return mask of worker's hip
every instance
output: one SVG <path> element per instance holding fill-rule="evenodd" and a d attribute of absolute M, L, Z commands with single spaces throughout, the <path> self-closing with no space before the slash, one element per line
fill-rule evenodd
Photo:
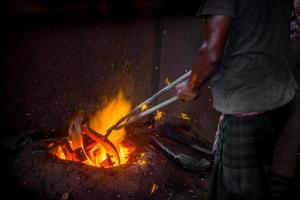
<path fill-rule="evenodd" d="M 274 110 L 256 113 L 236 114 L 231 115 L 227 114 L 221 115 L 214 145 L 214 150 L 226 165 L 236 167 L 243 167 L 254 166 L 261 163 L 270 164 L 271 162 L 274 149 L 283 129 L 284 125 L 290 114 L 293 103 L 291 102 L 282 107 Z"/>

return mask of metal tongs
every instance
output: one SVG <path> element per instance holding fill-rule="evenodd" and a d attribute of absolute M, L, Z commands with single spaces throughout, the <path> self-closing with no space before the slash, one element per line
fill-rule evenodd
<path fill-rule="evenodd" d="M 137 106 L 129 113 L 121 118 L 117 123 L 112 126 L 107 130 L 105 135 L 98 133 L 91 128 L 88 124 L 84 125 L 81 125 L 81 127 L 75 127 L 74 130 L 79 130 L 78 132 L 80 135 L 81 131 L 95 141 L 103 145 L 107 149 L 109 149 L 109 152 L 113 155 L 109 155 L 116 158 L 118 163 L 120 164 L 120 157 L 118 151 L 116 147 L 108 138 L 114 130 L 118 130 L 135 121 L 143 117 L 153 113 L 153 112 L 170 104 L 177 101 L 179 98 L 177 95 L 161 103 L 151 107 L 147 109 L 143 109 L 143 106 L 149 106 L 154 100 L 167 92 L 171 89 L 191 76 L 191 71 L 189 71 L 177 79 L 173 82 L 168 85 L 146 100 Z M 78 122 L 74 121 L 75 125 L 81 123 L 80 119 Z"/>
<path fill-rule="evenodd" d="M 180 98 L 176 95 L 167 100 L 149 108 L 144 110 L 143 106 L 150 106 L 153 101 L 173 88 L 180 83 L 184 81 L 191 76 L 191 70 L 186 73 L 165 87 L 141 103 L 137 106 L 130 112 L 126 115 L 121 118 L 118 122 L 109 128 L 104 136 L 106 138 L 108 138 L 111 133 L 115 130 L 118 130 L 135 121 L 156 111 L 157 110 L 162 108 L 172 103 L 176 102 L 176 101 Z"/>

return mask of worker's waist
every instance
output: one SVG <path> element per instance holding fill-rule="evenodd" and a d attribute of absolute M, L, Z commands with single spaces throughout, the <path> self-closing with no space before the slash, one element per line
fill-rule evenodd
<path fill-rule="evenodd" d="M 225 114 L 225 116 L 228 115 L 226 116 L 240 117 L 238 118 L 245 117 L 251 117 L 260 115 L 264 113 L 265 112 L 252 112 L 248 113 L 241 113 L 229 114 Z"/>

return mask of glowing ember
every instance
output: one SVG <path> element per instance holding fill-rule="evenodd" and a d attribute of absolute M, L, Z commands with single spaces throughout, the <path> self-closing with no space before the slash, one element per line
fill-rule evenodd
<path fill-rule="evenodd" d="M 61 146 L 58 146 L 56 154 L 60 159 L 65 160 L 66 160 L 66 156 L 64 152 L 63 151 Z"/>
<path fill-rule="evenodd" d="M 140 167 L 145 168 L 147 165 L 147 159 L 145 153 L 144 152 L 140 154 L 138 159 L 137 162 Z"/>
<path fill-rule="evenodd" d="M 178 117 L 178 118 L 183 120 L 190 121 L 191 119 L 187 113 L 180 113 Z"/>
<path fill-rule="evenodd" d="M 113 149 L 110 145 L 105 143 L 105 141 L 100 141 L 93 138 L 86 139 L 84 140 L 83 134 L 89 136 L 88 132 L 87 125 L 82 125 L 82 118 L 78 117 L 71 123 L 69 130 L 69 135 L 68 140 L 65 144 L 53 145 L 49 145 L 50 152 L 61 159 L 81 162 L 92 166 L 108 168 L 109 167 L 113 167 L 127 162 L 129 158 L 129 154 L 133 152 L 133 147 L 126 146 L 122 143 L 126 135 L 125 129 L 124 128 L 114 131 L 109 135 L 108 140 L 114 145 L 116 149 Z M 123 93 L 120 91 L 117 96 L 113 99 L 101 110 L 97 111 L 95 115 L 91 117 L 89 127 L 94 131 L 96 135 L 101 134 L 105 134 L 107 129 L 114 125 L 118 120 L 129 112 L 131 108 L 131 103 L 125 99 Z"/>
<path fill-rule="evenodd" d="M 158 121 L 163 119 L 163 118 L 165 115 L 165 113 L 159 110 L 157 110 L 154 115 L 154 120 Z"/>
<path fill-rule="evenodd" d="M 151 194 L 155 193 L 158 189 L 159 188 L 157 184 L 153 183 L 150 191 Z"/>
<path fill-rule="evenodd" d="M 165 84 L 168 85 L 171 83 L 169 79 L 170 78 L 166 78 L 164 81 Z"/>
<path fill-rule="evenodd" d="M 48 144 L 49 149 L 50 148 L 54 145 L 53 141 L 52 143 Z"/>
<path fill-rule="evenodd" d="M 141 105 L 141 110 L 142 112 L 148 109 L 149 105 L 145 103 Z"/>

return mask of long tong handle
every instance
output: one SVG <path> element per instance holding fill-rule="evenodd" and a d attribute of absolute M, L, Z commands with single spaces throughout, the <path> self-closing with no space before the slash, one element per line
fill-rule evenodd
<path fill-rule="evenodd" d="M 150 114 L 157 110 L 158 110 L 175 102 L 180 98 L 177 95 L 161 103 L 156 105 L 157 106 L 154 106 L 143 112 L 142 112 L 135 116 L 129 119 L 128 123 L 131 123 L 139 119 L 140 118 L 141 118 Z"/>
<path fill-rule="evenodd" d="M 126 115 L 121 118 L 116 124 L 109 128 L 106 132 L 105 137 L 108 137 L 114 129 L 115 129 L 122 123 L 126 120 L 130 118 L 135 115 L 140 115 L 143 113 L 142 108 L 143 105 L 145 104 L 149 104 L 154 100 L 160 96 L 164 94 L 171 89 L 191 76 L 192 71 L 191 70 L 186 73 L 159 91 L 141 103 L 137 106 L 130 112 Z M 152 112 L 154 111 L 153 108 L 157 107 L 155 106 L 152 108 L 151 107 Z M 177 100 L 176 98 L 175 102 Z M 173 100 L 172 104 L 174 102 Z M 146 112 L 145 110 L 144 113 Z M 161 104 L 163 104 L 162 102 Z M 159 109 L 158 107 L 157 109 Z M 147 114 L 150 114 L 151 112 L 150 113 Z M 143 116 L 145 116 L 144 114 Z"/>
<path fill-rule="evenodd" d="M 136 114 L 136 113 L 141 111 L 143 105 L 152 103 L 155 99 L 164 94 L 177 85 L 185 80 L 191 76 L 192 71 L 191 70 L 189 71 L 174 81 L 160 90 L 156 93 L 141 103 L 137 106 L 129 113 L 125 116 L 121 118 L 123 118 L 125 119 L 131 116 Z"/>
<path fill-rule="evenodd" d="M 192 71 L 191 70 L 189 71 L 174 81 L 169 84 L 159 91 L 152 96 L 147 99 L 136 107 L 135 109 L 140 109 L 141 106 L 145 104 L 149 104 L 154 100 L 160 96 L 164 94 L 171 89 L 188 78 L 191 76 Z"/>
<path fill-rule="evenodd" d="M 164 94 L 177 85 L 191 76 L 192 71 L 191 70 L 189 71 L 174 81 L 160 90 L 156 93 L 141 103 L 137 106 L 130 112 L 125 116 L 120 119 L 125 119 L 121 121 L 123 122 L 126 118 L 129 118 L 131 116 L 136 114 L 136 113 L 141 111 L 143 105 L 153 103 L 151 102 L 160 96 Z"/>
<path fill-rule="evenodd" d="M 114 129 L 114 130 L 118 130 L 124 127 L 129 124 L 134 122 L 139 119 L 143 117 L 153 113 L 153 112 L 171 104 L 175 102 L 180 98 L 176 95 L 171 98 L 152 107 L 145 111 L 140 113 L 133 117 L 129 119 L 130 120 L 124 123 L 125 124 L 115 126 Z"/>

